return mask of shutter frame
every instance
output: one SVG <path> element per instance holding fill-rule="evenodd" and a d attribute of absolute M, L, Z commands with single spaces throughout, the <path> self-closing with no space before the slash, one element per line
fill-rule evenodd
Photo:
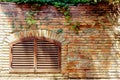
<path fill-rule="evenodd" d="M 61 54 L 60 56 L 61 50 L 61 43 L 57 41 L 49 39 L 49 38 L 42 37 L 38 38 L 32 37 L 33 38 L 29 37 L 31 38 L 25 38 L 11 43 L 10 46 L 10 52 L 9 57 L 10 55 L 10 62 L 9 60 L 10 64 L 10 73 L 19 72 L 17 73 L 22 72 L 32 72 L 36 73 L 41 72 L 60 72 L 61 70 L 60 71 L 61 67 Z M 34 59 L 33 60 L 34 64 L 33 62 L 34 66 L 34 69 L 13 69 L 12 66 L 13 59 L 11 58 L 15 57 L 13 55 L 13 50 L 12 49 L 14 45 L 20 42 L 24 42 L 24 41 L 28 42 L 30 40 L 34 39 L 32 40 L 34 40 L 33 44 L 34 42 L 34 49 L 33 53 L 34 57 L 33 55 Z M 57 59 L 58 65 L 57 67 L 59 68 L 55 69 L 38 69 L 37 66 L 38 68 L 37 64 L 38 62 L 37 61 L 39 60 L 35 60 L 38 58 L 37 54 L 38 56 L 37 50 L 38 52 L 38 45 L 36 40 L 37 40 L 41 41 L 39 40 L 48 41 L 50 43 L 52 43 L 52 45 L 56 45 L 58 48 L 57 54 L 58 58 L 57 56 L 58 61 Z M 54 55 L 52 52 L 47 54 L 52 55 L 50 54 Z M 37 49 L 35 49 L 35 48 L 37 44 Z M 52 62 L 51 63 L 52 65 Z"/>

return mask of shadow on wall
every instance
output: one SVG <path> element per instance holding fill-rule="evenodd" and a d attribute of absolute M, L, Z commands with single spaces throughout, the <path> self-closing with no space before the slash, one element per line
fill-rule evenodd
<path fill-rule="evenodd" d="M 78 78 L 84 78 L 93 79 L 91 78 L 98 79 L 111 79 L 115 78 L 115 79 L 120 77 L 119 72 L 119 56 L 117 56 L 117 54 L 116 47 L 114 45 L 116 44 L 113 38 L 109 33 L 111 29 L 109 28 L 103 30 L 103 28 L 102 27 L 98 28 L 98 26 L 95 26 L 91 28 L 86 28 L 84 27 L 81 32 L 82 36 L 79 36 L 79 38 L 78 37 L 73 39 L 72 40 L 68 48 L 69 49 L 68 52 L 69 53 L 68 56 L 69 56 L 68 59 L 69 61 L 68 66 L 69 74 L 69 78 L 73 79 Z M 80 41 L 77 41 L 78 38 Z M 92 30 L 92 31 L 89 30 L 93 29 Z M 87 30 L 89 31 L 84 31 Z M 95 34 L 92 34 L 93 33 Z M 77 46 L 79 47 L 76 47 Z"/>

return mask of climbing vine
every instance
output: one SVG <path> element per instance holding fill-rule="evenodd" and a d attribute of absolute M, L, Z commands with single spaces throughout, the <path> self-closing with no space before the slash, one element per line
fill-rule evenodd
<path fill-rule="evenodd" d="M 108 0 L 0 0 L 3 1 L 11 2 L 22 3 L 33 3 L 46 4 L 57 4 L 62 5 L 71 4 L 75 5 L 79 3 L 97 3 L 103 1 L 110 1 Z"/>
<path fill-rule="evenodd" d="M 26 14 L 27 18 L 26 16 L 26 21 L 28 25 L 32 25 L 36 23 L 36 20 L 34 18 L 34 12 L 30 11 L 29 10 Z"/>
<path fill-rule="evenodd" d="M 31 8 L 31 10 L 26 13 L 26 19 L 25 19 L 27 24 L 30 26 L 31 25 L 37 24 L 35 23 L 38 21 L 36 21 L 34 16 L 35 12 L 33 11 L 36 11 L 39 6 L 44 5 L 52 5 L 56 7 L 58 11 L 64 15 L 65 19 L 65 25 L 69 26 L 69 29 L 73 30 L 77 35 L 79 30 L 80 24 L 79 22 L 74 22 L 73 24 L 72 19 L 72 17 L 70 11 L 69 6 L 74 5 L 83 4 L 87 4 L 85 3 L 90 4 L 96 4 L 100 2 L 107 2 L 110 0 L 2 0 L 0 1 L 14 2 L 19 4 L 23 3 L 27 3 L 32 5 Z M 62 30 L 59 30 L 58 33 L 62 32 Z M 36 4 L 37 3 L 37 5 L 33 5 Z"/>

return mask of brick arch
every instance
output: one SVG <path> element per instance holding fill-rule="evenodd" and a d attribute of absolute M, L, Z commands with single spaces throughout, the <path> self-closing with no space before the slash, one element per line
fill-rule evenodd
<path fill-rule="evenodd" d="M 10 46 L 10 50 L 12 46 L 12 45 L 25 39 L 33 38 L 44 39 L 55 43 L 56 44 L 61 46 L 61 62 L 62 66 L 61 64 L 61 72 L 65 72 L 64 71 L 62 68 L 63 67 L 68 67 L 63 65 L 66 65 L 62 62 L 65 61 L 66 61 L 68 60 L 63 58 L 67 56 L 68 55 L 64 55 L 68 53 L 68 49 L 66 47 L 68 46 L 69 42 L 70 41 L 68 41 L 60 34 L 58 34 L 52 31 L 48 30 L 25 30 L 23 31 L 16 32 L 7 37 L 8 38 L 4 41 L 7 41 Z M 63 55 L 65 56 L 62 56 Z"/>
<path fill-rule="evenodd" d="M 61 44 L 65 42 L 65 40 L 63 36 L 59 34 L 56 34 L 56 33 L 49 30 L 26 30 L 22 31 L 16 32 L 7 37 L 7 42 L 11 43 L 17 41 L 21 40 L 25 38 L 36 37 L 36 38 L 40 38 L 51 39 L 51 40 L 60 42 Z"/>

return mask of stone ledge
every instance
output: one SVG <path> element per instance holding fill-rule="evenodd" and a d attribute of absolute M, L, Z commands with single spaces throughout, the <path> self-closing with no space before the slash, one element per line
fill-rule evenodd
<path fill-rule="evenodd" d="M 57 77 L 63 77 L 65 75 L 61 74 L 50 74 L 52 73 L 46 74 L 48 73 L 42 74 L 43 73 L 37 74 L 29 74 L 31 73 L 27 74 L 1 74 L 0 72 L 0 77 L 54 77 L 52 76 Z M 66 75 L 66 77 L 67 77 L 67 76 Z"/>
<path fill-rule="evenodd" d="M 46 77 L 48 78 L 44 77 L 0 77 L 0 80 L 69 80 L 63 77 Z"/>

